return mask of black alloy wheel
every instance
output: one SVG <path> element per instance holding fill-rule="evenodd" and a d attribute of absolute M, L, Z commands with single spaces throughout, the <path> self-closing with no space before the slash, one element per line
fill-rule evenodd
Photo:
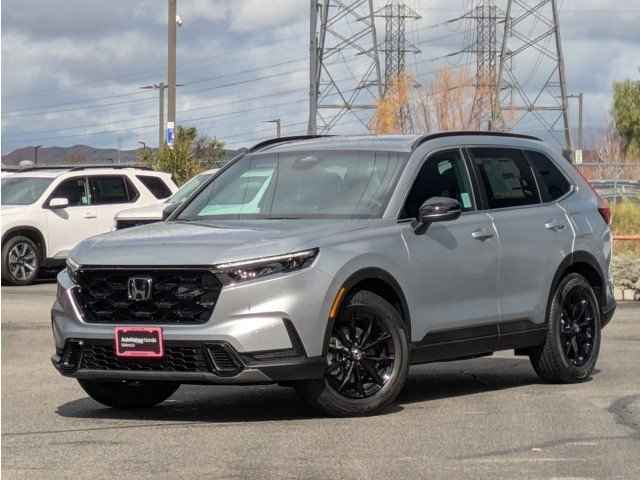
<path fill-rule="evenodd" d="M 554 383 L 573 383 L 585 381 L 591 376 L 598 358 L 601 340 L 601 330 L 599 302 L 593 288 L 583 276 L 577 273 L 570 273 L 560 281 L 552 295 L 548 309 L 547 320 L 548 330 L 544 344 L 531 349 L 529 355 L 533 368 L 543 380 Z"/>
<path fill-rule="evenodd" d="M 379 320 L 373 310 L 361 305 L 353 305 L 346 308 L 339 320 L 335 322 L 329 341 L 327 360 L 326 378 L 330 386 L 338 393 L 348 398 L 357 399 L 367 398 L 379 392 L 390 379 L 392 374 L 395 361 L 395 350 L 392 334 L 384 323 Z"/>
<path fill-rule="evenodd" d="M 578 367 L 585 365 L 590 359 L 593 352 L 595 331 L 596 326 L 594 310 L 597 305 L 593 305 L 591 292 L 582 285 L 576 285 L 562 298 L 562 308 L 560 320 L 560 335 L 564 353 L 568 362 Z"/>
<path fill-rule="evenodd" d="M 409 348 L 407 326 L 398 310 L 384 298 L 370 291 L 362 290 L 345 299 L 344 306 L 335 320 L 330 324 L 327 336 L 326 367 L 323 378 L 298 382 L 294 385 L 301 396 L 311 405 L 329 415 L 345 417 L 377 414 L 393 403 L 406 383 L 409 366 Z"/>

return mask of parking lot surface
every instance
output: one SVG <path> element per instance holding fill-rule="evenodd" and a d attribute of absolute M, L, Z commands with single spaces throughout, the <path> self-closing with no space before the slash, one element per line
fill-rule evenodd
<path fill-rule="evenodd" d="M 61 377 L 48 361 L 53 351 L 49 313 L 56 289 L 52 282 L 29 287 L 2 287 L 2 477 L 8 479 L 24 478 L 253 479 L 349 479 L 354 478 L 407 479 L 441 478 L 512 479 L 640 478 L 640 304 L 621 304 L 610 326 L 605 329 L 597 372 L 589 382 L 575 385 L 549 385 L 540 383 L 526 357 L 515 357 L 509 352 L 477 360 L 426 365 L 412 368 L 410 379 L 396 406 L 384 415 L 367 418 L 341 419 L 322 418 L 305 406 L 291 389 L 274 386 L 246 387 L 183 386 L 170 400 L 155 408 L 129 412 L 107 409 L 89 399 L 73 380 Z"/>

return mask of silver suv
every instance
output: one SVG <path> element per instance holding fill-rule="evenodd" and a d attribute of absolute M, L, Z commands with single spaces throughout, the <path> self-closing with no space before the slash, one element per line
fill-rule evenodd
<path fill-rule="evenodd" d="M 148 407 L 164 401 L 182 384 L 251 384 L 274 383 L 295 387 L 304 399 L 332 416 L 370 415 L 390 405 L 402 389 L 412 364 L 473 358 L 508 349 L 530 357 L 534 369 L 545 381 L 563 383 L 583 381 L 591 375 L 598 357 L 602 329 L 615 310 L 610 273 L 611 245 L 608 207 L 568 162 L 536 138 L 520 135 L 459 132 L 421 136 L 293 137 L 262 142 L 231 163 L 160 223 L 113 232 L 81 242 L 71 253 L 66 270 L 58 276 L 59 288 L 52 314 L 56 351 L 52 362 L 63 375 L 75 377 L 94 400 L 116 408 Z"/>

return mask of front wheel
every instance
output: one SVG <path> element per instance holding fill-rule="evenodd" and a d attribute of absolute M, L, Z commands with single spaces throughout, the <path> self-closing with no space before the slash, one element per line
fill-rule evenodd
<path fill-rule="evenodd" d="M 164 382 L 126 382 L 83 380 L 78 380 L 79 384 L 88 395 L 96 401 L 106 406 L 119 409 L 125 409 L 144 408 L 151 407 L 162 402 L 171 396 L 179 387 L 180 383 Z"/>
<path fill-rule="evenodd" d="M 530 356 L 531 362 L 536 372 L 543 380 L 554 383 L 575 383 L 588 379 L 593 371 L 598 358 L 601 340 L 601 328 L 599 303 L 593 289 L 583 276 L 573 273 L 562 279 L 553 295 L 548 314 L 548 331 L 546 340 L 544 345 L 533 350 Z"/>
<path fill-rule="evenodd" d="M 11 285 L 28 285 L 34 282 L 37 278 L 40 266 L 40 259 L 39 248 L 30 238 L 21 235 L 17 235 L 5 241 L 2 247 L 2 282 Z"/>
<path fill-rule="evenodd" d="M 404 386 L 408 372 L 409 350 L 407 336 L 402 319 L 399 313 L 391 304 L 381 297 L 369 291 L 360 291 L 353 296 L 334 323 L 329 338 L 324 379 L 302 382 L 296 385 L 296 389 L 309 404 L 330 415 L 343 417 L 368 415 L 378 413 L 390 405 L 396 398 Z"/>

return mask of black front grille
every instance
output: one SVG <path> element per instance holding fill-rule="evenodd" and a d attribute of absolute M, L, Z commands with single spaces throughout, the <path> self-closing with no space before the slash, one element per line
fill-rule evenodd
<path fill-rule="evenodd" d="M 128 269 L 119 270 L 87 269 L 79 272 L 78 285 L 74 293 L 86 321 L 93 323 L 139 324 L 197 324 L 206 322 L 210 317 L 220 292 L 221 284 L 215 275 L 208 270 L 190 269 L 183 270 L 159 269 L 154 270 Z M 129 282 L 131 278 L 149 279 L 151 283 L 150 297 L 146 300 L 137 300 L 129 298 Z"/>
<path fill-rule="evenodd" d="M 132 220 L 116 220 L 116 229 L 123 229 L 141 225 L 144 225 L 157 222 L 161 220 L 140 219 L 138 220 L 130 219 Z"/>
<path fill-rule="evenodd" d="M 116 357 L 112 343 L 84 343 L 82 351 L 79 369 L 106 370 L 135 371 L 189 372 L 206 372 L 211 373 L 212 370 L 204 352 L 202 345 L 189 345 L 169 344 L 165 345 L 164 356 L 158 359 L 133 359 Z"/>

